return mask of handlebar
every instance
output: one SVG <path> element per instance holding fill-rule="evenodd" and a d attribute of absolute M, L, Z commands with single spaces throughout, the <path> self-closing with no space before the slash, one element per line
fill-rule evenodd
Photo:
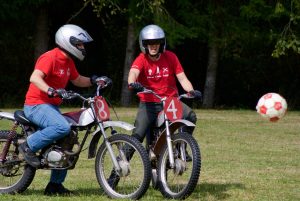
<path fill-rule="evenodd" d="M 72 91 L 70 90 L 71 91 L 67 91 L 68 95 L 68 98 L 64 98 L 64 100 L 69 100 L 77 98 L 81 99 L 83 101 L 88 101 L 89 99 L 90 98 L 86 98 L 80 94 Z"/>
<path fill-rule="evenodd" d="M 91 97 L 87 98 L 78 93 L 75 92 L 71 90 L 67 91 L 66 91 L 68 95 L 68 97 L 66 98 L 61 98 L 64 100 L 69 100 L 77 98 L 81 99 L 83 101 L 87 101 L 91 100 Z M 108 86 L 110 85 L 106 84 L 97 84 L 96 96 L 100 96 L 101 95 L 100 91 Z"/>
<path fill-rule="evenodd" d="M 150 93 L 154 95 L 156 97 L 162 101 L 163 101 L 168 97 L 162 97 L 157 94 L 157 93 L 152 90 L 148 89 L 144 87 L 143 90 L 143 91 L 137 93 L 137 94 L 142 93 Z M 180 100 L 183 99 L 195 99 L 195 96 L 194 96 L 189 93 L 185 93 L 178 96 L 179 101 Z"/>

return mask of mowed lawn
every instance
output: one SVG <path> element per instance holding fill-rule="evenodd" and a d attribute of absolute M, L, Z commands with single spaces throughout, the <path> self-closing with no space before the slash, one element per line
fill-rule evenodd
<path fill-rule="evenodd" d="M 195 110 L 197 114 L 198 120 L 194 135 L 200 146 L 202 158 L 202 168 L 198 185 L 194 192 L 187 200 L 226 200 L 235 201 L 250 200 L 291 201 L 300 200 L 300 112 L 291 112 L 290 110 L 284 118 L 275 123 L 268 122 L 260 117 L 255 111 L 245 110 Z M 69 189 L 74 191 L 76 195 L 69 197 L 48 197 L 43 195 L 43 191 L 49 179 L 50 171 L 38 170 L 35 178 L 29 188 L 23 193 L 19 195 L 0 195 L 0 200 L 7 201 L 14 200 L 19 201 L 44 201 L 49 200 L 96 201 L 109 200 L 104 194 L 97 182 L 95 175 L 93 159 L 87 159 L 87 150 L 83 151 L 75 169 L 69 171 L 69 173 L 64 184 Z M 129 123 L 133 123 L 136 112 L 136 108 L 115 108 L 120 119 Z M 164 200 L 160 192 L 150 187 L 145 195 L 141 200 Z M 115 118 L 111 110 L 111 115 Z M 71 109 L 64 109 L 67 111 Z"/>

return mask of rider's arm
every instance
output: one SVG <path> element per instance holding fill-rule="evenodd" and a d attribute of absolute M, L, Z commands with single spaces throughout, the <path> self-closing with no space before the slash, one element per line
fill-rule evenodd
<path fill-rule="evenodd" d="M 78 87 L 88 87 L 92 86 L 91 82 L 89 77 L 84 77 L 86 76 L 79 75 L 75 80 L 71 80 L 72 84 L 73 84 Z"/>
<path fill-rule="evenodd" d="M 137 79 L 140 73 L 140 70 L 139 70 L 135 68 L 131 68 L 129 72 L 128 79 L 128 84 L 130 84 L 136 82 Z"/>
<path fill-rule="evenodd" d="M 46 76 L 41 70 L 35 69 L 32 74 L 30 78 L 30 82 L 32 83 L 38 88 L 42 91 L 46 93 L 47 93 L 48 89 L 49 89 L 49 85 L 44 81 L 45 76 Z"/>
<path fill-rule="evenodd" d="M 193 90 L 194 90 L 192 85 L 191 83 L 186 76 L 184 72 L 183 72 L 176 74 L 176 76 L 183 89 L 187 92 L 189 92 Z"/>

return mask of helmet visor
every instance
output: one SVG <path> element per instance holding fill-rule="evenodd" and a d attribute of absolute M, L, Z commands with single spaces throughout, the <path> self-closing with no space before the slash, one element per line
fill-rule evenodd
<path fill-rule="evenodd" d="M 144 40 L 143 43 L 145 45 L 155 45 L 162 44 L 164 41 L 164 39 L 154 39 L 150 40 Z"/>

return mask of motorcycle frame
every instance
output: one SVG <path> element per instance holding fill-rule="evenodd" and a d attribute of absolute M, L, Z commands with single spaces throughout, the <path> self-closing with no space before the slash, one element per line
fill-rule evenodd
<path fill-rule="evenodd" d="M 94 158 L 95 156 L 97 145 L 99 142 L 101 136 L 103 136 L 104 142 L 107 148 L 116 171 L 120 171 L 121 169 L 114 153 L 113 152 L 112 147 L 108 140 L 109 138 L 105 131 L 107 128 L 111 128 L 116 127 L 122 128 L 128 131 L 132 130 L 135 127 L 128 123 L 120 121 L 103 121 L 98 119 L 96 115 L 95 106 L 95 102 L 94 98 L 89 98 L 85 99 L 84 97 L 80 96 L 78 97 L 87 102 L 92 111 L 93 117 L 95 121 L 90 124 L 83 127 L 79 125 L 77 126 L 75 125 L 71 126 L 71 130 L 86 130 L 86 131 L 82 140 L 79 144 L 79 148 L 76 152 L 71 154 L 70 152 L 66 151 L 65 154 L 70 155 L 77 155 L 79 156 L 88 136 L 90 135 L 92 127 L 97 126 L 96 130 L 92 134 L 93 136 L 90 145 L 89 144 L 88 158 Z M 10 131 L 15 133 L 16 126 L 20 126 L 26 139 L 29 135 L 23 123 L 17 122 L 15 118 L 13 113 L 5 112 L 0 112 L 0 120 L 4 119 L 9 120 L 13 122 L 13 127 Z M 2 160 L 6 158 L 7 152 L 13 139 L 11 140 L 8 140 L 6 144 L 0 154 Z M 75 160 L 74 163 L 65 168 L 48 168 L 51 169 L 69 169 L 75 166 L 77 160 Z M 33 132 L 37 129 L 33 126 Z M 12 136 L 14 138 L 17 136 Z"/>
<path fill-rule="evenodd" d="M 164 122 L 165 128 L 164 130 L 159 132 L 158 139 L 155 140 L 155 144 L 153 146 L 153 151 L 156 156 L 159 155 L 164 144 L 167 143 L 168 152 L 169 156 L 170 167 L 173 169 L 175 166 L 174 156 L 173 151 L 173 143 L 171 135 L 173 133 L 182 126 L 196 127 L 194 126 L 197 126 L 191 122 L 187 120 L 182 119 L 178 119 L 170 123 L 170 121 L 167 116 L 165 112 L 164 114 Z M 151 93 L 159 99 L 160 99 L 162 103 L 164 109 L 165 105 L 166 97 L 163 98 L 159 96 L 151 90 L 146 90 L 146 92 Z M 185 158 L 185 152 L 182 147 L 181 150 L 182 153 Z"/>

